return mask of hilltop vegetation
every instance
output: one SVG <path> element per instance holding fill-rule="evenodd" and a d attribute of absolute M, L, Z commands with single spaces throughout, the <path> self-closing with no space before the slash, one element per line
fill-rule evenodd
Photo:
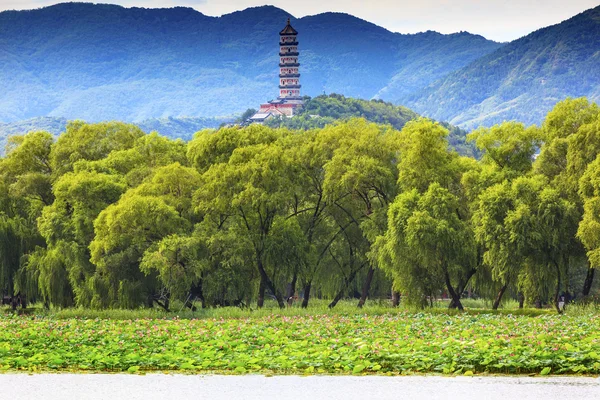
<path fill-rule="evenodd" d="M 72 122 L 58 139 L 44 131 L 11 138 L 7 155 L 0 159 L 0 286 L 10 293 L 27 293 L 28 299 L 60 307 L 129 308 L 158 305 L 169 310 L 171 301 L 197 298 L 204 307 L 255 304 L 260 308 L 271 295 L 281 308 L 298 294 L 306 308 L 314 295 L 328 300 L 332 308 L 344 297 L 357 296 L 361 307 L 369 297 L 388 296 L 392 289 L 405 304 L 424 308 L 441 296 L 449 296 L 450 307 L 463 310 L 462 298 L 467 289 L 486 299 L 497 309 L 508 298 L 539 307 L 545 304 L 562 313 L 561 299 L 574 296 L 590 301 L 597 290 L 593 274 L 600 263 L 599 215 L 600 193 L 600 107 L 583 99 L 568 99 L 556 106 L 540 128 L 513 122 L 475 131 L 468 136 L 483 156 L 478 160 L 460 155 L 449 147 L 447 128 L 424 117 L 407 122 L 401 130 L 356 119 L 305 131 L 254 125 L 199 131 L 189 143 L 143 132 L 138 126 L 114 122 L 98 124 Z"/>
<path fill-rule="evenodd" d="M 489 126 L 507 120 L 515 120 L 527 123 L 540 123 L 547 112 L 559 101 L 569 96 L 574 97 L 586 96 L 595 101 L 600 100 L 600 27 L 600 7 L 596 7 L 559 24 L 539 30 L 506 45 L 453 73 L 418 94 L 387 98 L 395 99 L 425 115 L 470 129 L 482 125 Z"/>
<path fill-rule="evenodd" d="M 304 130 L 318 128 L 355 118 L 364 118 L 369 121 L 379 124 L 388 124 L 399 130 L 409 121 L 418 119 L 419 115 L 407 108 L 378 100 L 369 101 L 350 98 L 341 95 L 333 94 L 319 96 L 315 98 L 305 97 L 305 107 L 296 117 L 283 119 L 270 119 L 265 123 L 272 128 L 283 127 L 296 130 Z M 217 128 L 222 125 L 235 122 L 239 124 L 255 113 L 255 109 L 250 109 L 237 118 L 173 118 L 149 119 L 136 124 L 146 133 L 155 132 L 173 139 L 191 140 L 194 133 L 207 128 Z M 10 135 L 23 134 L 33 131 L 41 130 L 57 135 L 66 130 L 67 122 L 64 118 L 43 117 L 9 124 L 0 124 L 0 154 L 3 154 L 5 138 Z M 466 132 L 457 127 L 446 123 L 442 123 L 450 132 L 449 139 L 450 145 L 463 155 L 473 155 L 474 147 L 466 143 Z"/>
<path fill-rule="evenodd" d="M 281 127 L 298 130 L 305 130 L 319 128 L 342 121 L 346 121 L 353 118 L 363 118 L 373 123 L 390 125 L 396 129 L 401 130 L 408 121 L 419 119 L 419 115 L 408 108 L 379 100 L 365 101 L 367 100 L 348 98 L 342 95 L 334 94 L 330 95 L 323 95 L 312 98 L 306 97 L 303 109 L 295 116 L 291 118 L 272 118 L 266 121 L 266 125 L 274 128 Z M 442 122 L 443 126 L 449 130 L 448 143 L 462 155 L 474 155 L 474 147 L 466 143 L 467 132 L 455 126 Z"/>
<path fill-rule="evenodd" d="M 278 92 L 278 34 L 289 16 L 299 33 L 303 92 L 313 96 L 325 92 L 363 98 L 372 98 L 398 74 L 410 73 L 411 78 L 401 90 L 410 93 L 498 48 L 499 44 L 471 34 L 443 35 L 433 32 L 411 35 L 396 34 L 347 14 L 328 13 L 296 19 L 283 10 L 268 6 L 248 9 L 219 17 L 206 16 L 190 8 L 153 9 L 131 8 L 102 4 L 68 3 L 29 11 L 7 11 L 0 14 L 0 122 L 12 122 L 40 116 L 49 116 L 90 121 L 117 120 L 137 122 L 151 118 L 194 116 L 210 117 L 231 115 L 275 97 Z"/>

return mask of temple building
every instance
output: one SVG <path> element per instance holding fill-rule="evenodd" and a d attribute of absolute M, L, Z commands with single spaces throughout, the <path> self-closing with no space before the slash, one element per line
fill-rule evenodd
<path fill-rule="evenodd" d="M 271 117 L 292 117 L 302 107 L 303 103 L 300 93 L 299 53 L 297 36 L 298 32 L 292 27 L 288 18 L 286 27 L 280 32 L 279 51 L 279 95 L 276 100 L 272 100 L 266 103 L 261 105 L 259 110 L 254 116 L 250 118 L 249 122 L 254 123 L 261 123 Z"/>

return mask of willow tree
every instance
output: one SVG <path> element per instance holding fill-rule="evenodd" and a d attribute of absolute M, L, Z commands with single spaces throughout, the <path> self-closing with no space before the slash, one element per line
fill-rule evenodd
<path fill-rule="evenodd" d="M 90 245 L 91 261 L 96 267 L 95 275 L 89 281 L 94 293 L 91 304 L 95 307 L 119 306 L 129 308 L 139 306 L 155 294 L 159 286 L 155 275 L 147 276 L 140 270 L 140 263 L 144 254 L 153 243 L 159 242 L 167 236 L 184 232 L 190 229 L 188 221 L 180 216 L 176 209 L 160 198 L 135 194 L 125 195 L 116 203 L 109 206 L 100 213 L 94 224 L 95 237 Z"/>
<path fill-rule="evenodd" d="M 175 163 L 155 169 L 152 174 L 141 185 L 129 191 L 128 195 L 146 196 L 159 199 L 177 211 L 179 216 L 187 221 L 188 229 L 183 229 L 179 233 L 168 236 L 151 244 L 144 254 L 140 268 L 147 276 L 158 272 L 158 279 L 166 290 L 167 298 L 175 297 L 185 300 L 192 289 L 200 284 L 203 270 L 203 265 L 200 260 L 204 258 L 206 253 L 205 246 L 193 232 L 193 225 L 199 221 L 194 211 L 193 202 L 193 194 L 201 186 L 201 176 L 195 169 L 183 166 L 178 163 Z"/>
<path fill-rule="evenodd" d="M 102 210 L 111 204 L 115 203 L 126 190 L 126 186 L 121 176 L 84 171 L 76 173 L 71 172 L 63 175 L 54 183 L 53 192 L 55 199 L 52 205 L 45 207 L 38 221 L 38 229 L 48 245 L 47 250 L 38 250 L 36 262 L 28 267 L 40 269 L 39 284 L 45 301 L 59 305 L 70 303 L 85 306 L 89 305 L 93 295 L 86 282 L 93 276 L 95 268 L 90 261 L 89 246 L 94 237 L 94 221 Z M 67 301 L 64 293 L 71 293 L 75 298 Z M 64 278 L 65 282 L 57 283 L 58 278 Z M 54 277 L 46 280 L 46 275 Z M 61 288 L 69 286 L 69 291 Z"/>
<path fill-rule="evenodd" d="M 400 280 L 400 287 L 412 297 L 414 301 L 423 295 L 432 295 L 443 286 L 448 292 L 457 308 L 462 311 L 461 294 L 457 289 L 456 283 L 462 279 L 466 269 L 475 268 L 475 244 L 469 224 L 457 212 L 460 206 L 460 199 L 438 183 L 432 183 L 424 193 L 420 193 L 415 189 L 400 194 L 389 209 L 389 230 L 382 239 L 384 242 L 380 244 L 380 261 L 385 269 L 391 270 L 391 274 Z"/>
<path fill-rule="evenodd" d="M 132 142 L 127 144 L 131 147 L 114 150 L 105 157 L 98 160 L 78 160 L 73 167 L 77 171 L 92 171 L 114 175 L 122 176 L 129 187 L 136 187 L 152 176 L 156 169 L 165 166 L 175 163 L 185 166 L 187 165 L 186 150 L 186 145 L 181 139 L 173 140 L 159 135 L 153 131 L 153 133 L 139 137 Z"/>
<path fill-rule="evenodd" d="M 497 282 L 501 285 L 494 300 L 493 309 L 497 309 L 506 291 L 510 285 L 517 287 L 519 277 L 525 262 L 522 252 L 518 252 L 518 245 L 507 222 L 508 214 L 513 211 L 515 200 L 511 185 L 507 180 L 488 188 L 478 197 L 476 210 L 473 218 L 475 222 L 474 231 L 477 242 L 482 245 L 484 250 L 483 257 L 484 264 L 489 270 L 492 282 Z M 486 282 L 489 286 L 491 282 Z"/>
<path fill-rule="evenodd" d="M 91 124 L 80 121 L 73 121 L 68 124 L 64 133 L 60 135 L 51 153 L 51 165 L 56 179 L 65 173 L 72 171 L 75 163 L 82 160 L 94 161 L 103 159 L 113 151 L 131 148 L 136 140 L 144 136 L 144 132 L 138 126 L 117 122 L 110 122 Z"/>
<path fill-rule="evenodd" d="M 538 304 L 549 297 L 559 313 L 563 311 L 558 307 L 560 292 L 565 286 L 565 274 L 570 262 L 578 220 L 575 205 L 563 198 L 558 189 L 549 186 L 547 178 L 539 174 L 529 177 L 523 177 L 491 187 L 481 198 L 481 206 L 477 215 L 480 221 L 476 231 L 478 238 L 486 244 L 485 260 L 493 266 L 494 273 L 505 281 L 518 280 L 518 287 L 523 290 L 527 299 Z"/>
<path fill-rule="evenodd" d="M 535 172 L 546 176 L 549 180 L 551 186 L 559 190 L 562 196 L 574 204 L 579 215 L 579 219 L 583 218 L 585 198 L 580 193 L 580 180 L 588 167 L 600 153 L 600 109 L 597 104 L 591 103 L 585 98 L 568 99 L 558 103 L 546 117 L 542 126 L 544 142 L 539 156 L 535 162 L 534 167 Z M 582 292 L 584 296 L 588 295 L 593 282 L 595 268 L 585 257 L 585 251 L 581 243 L 575 243 L 571 257 L 578 260 L 577 264 L 587 264 L 587 271 Z"/>
<path fill-rule="evenodd" d="M 30 299 L 35 299 L 37 295 L 37 277 L 28 273 L 25 267 L 28 259 L 27 254 L 34 250 L 38 246 L 43 249 L 45 245 L 37 230 L 36 222 L 44 206 L 51 204 L 53 200 L 51 184 L 51 176 L 50 153 L 54 141 L 52 135 L 46 132 L 32 132 L 25 135 L 9 137 L 8 142 L 6 156 L 0 160 L 0 222 L 2 233 L 2 260 L 0 265 L 2 280 L 0 290 L 10 293 L 15 291 L 26 293 Z"/>
<path fill-rule="evenodd" d="M 451 307 L 462 308 L 460 298 L 468 283 L 477 270 L 478 264 L 470 224 L 470 217 L 461 177 L 472 164 L 448 148 L 447 137 L 448 131 L 440 125 L 429 120 L 421 119 L 407 124 L 401 132 L 399 139 L 400 156 L 398 164 L 398 180 L 399 194 L 389 208 L 387 231 L 377 239 L 373 255 L 395 281 L 395 285 L 403 290 L 414 303 L 425 297 L 435 295 L 444 288 L 451 296 Z M 433 199 L 437 194 L 441 197 L 437 209 Z M 456 235 L 452 243 L 444 243 L 450 239 L 451 235 Z M 424 240 L 419 243 L 419 236 Z"/>
<path fill-rule="evenodd" d="M 584 295 L 589 294 L 593 280 L 595 269 L 600 268 L 600 156 L 598 156 L 595 161 L 588 166 L 580 181 L 580 193 L 584 201 L 584 212 L 578 230 L 577 235 L 585 247 L 590 265 L 590 269 L 588 272 L 588 279 L 586 279 L 583 291 Z"/>
<path fill-rule="evenodd" d="M 280 307 L 285 307 L 282 292 L 276 286 L 276 277 L 284 272 L 280 269 L 290 267 L 282 264 L 269 265 L 267 260 L 275 255 L 269 255 L 270 245 L 274 234 L 281 231 L 273 228 L 283 223 L 293 206 L 295 189 L 294 182 L 294 167 L 281 145 L 274 143 L 272 144 L 261 144 L 235 148 L 227 163 L 213 164 L 202 176 L 201 185 L 195 196 L 197 212 L 205 218 L 216 219 L 227 217 L 227 224 L 221 228 L 235 231 L 251 244 L 254 252 L 254 264 L 261 278 L 261 284 L 259 292 L 259 306 L 262 306 L 264 289 L 268 289 L 275 297 Z"/>
<path fill-rule="evenodd" d="M 346 221 L 341 226 L 354 221 L 360 229 L 368 247 L 385 231 L 387 224 L 387 209 L 397 193 L 398 171 L 396 164 L 398 156 L 398 132 L 390 127 L 375 125 L 361 119 L 355 119 L 337 128 L 343 135 L 331 159 L 325 166 L 324 189 L 333 207 L 333 216 L 337 215 L 336 220 Z M 362 308 L 367 298 L 375 270 L 375 263 L 369 263 L 358 306 Z"/>
<path fill-rule="evenodd" d="M 476 279 L 477 289 L 482 293 L 489 291 L 495 294 L 493 309 L 497 309 L 509 286 L 515 288 L 517 283 L 518 261 L 514 259 L 514 250 L 507 241 L 503 227 L 504 215 L 511 200 L 507 194 L 510 181 L 531 172 L 535 153 L 539 147 L 543 136 L 542 130 L 534 126 L 528 127 L 520 123 L 506 122 L 489 128 L 481 128 L 470 134 L 468 139 L 474 142 L 476 146 L 482 153 L 482 157 L 476 166 L 465 173 L 462 178 L 462 184 L 465 188 L 471 214 L 471 219 L 478 243 L 478 254 L 482 255 L 481 264 Z"/>

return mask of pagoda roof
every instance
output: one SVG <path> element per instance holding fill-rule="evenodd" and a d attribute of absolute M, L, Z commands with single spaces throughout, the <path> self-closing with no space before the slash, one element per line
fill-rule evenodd
<path fill-rule="evenodd" d="M 290 22 L 290 18 L 288 18 L 286 27 L 280 32 L 280 35 L 296 35 L 299 33 L 291 26 Z"/>

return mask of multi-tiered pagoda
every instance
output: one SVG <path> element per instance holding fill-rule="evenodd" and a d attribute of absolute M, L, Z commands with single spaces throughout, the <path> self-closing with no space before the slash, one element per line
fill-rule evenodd
<path fill-rule="evenodd" d="M 279 50 L 279 95 L 277 99 L 261 105 L 259 110 L 249 121 L 261 123 L 268 118 L 275 116 L 288 117 L 293 116 L 303 104 L 300 92 L 299 54 L 297 37 L 298 33 L 291 25 L 289 17 L 286 26 L 280 33 Z"/>

